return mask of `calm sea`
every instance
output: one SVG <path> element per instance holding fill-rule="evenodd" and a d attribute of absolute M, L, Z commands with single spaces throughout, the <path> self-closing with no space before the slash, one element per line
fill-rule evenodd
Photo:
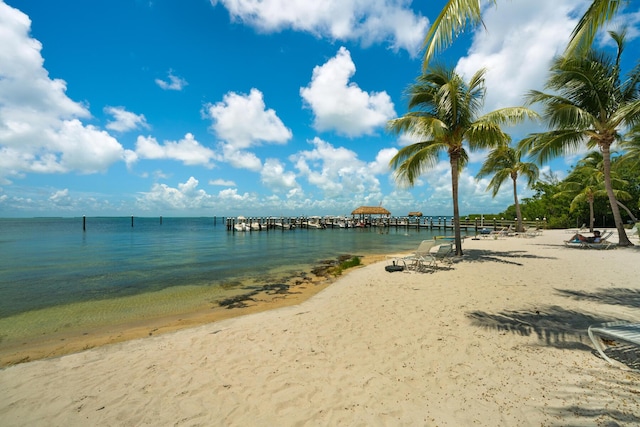
<path fill-rule="evenodd" d="M 341 229 L 310 230 L 304 229 L 234 233 L 227 231 L 224 218 L 162 218 L 135 218 L 133 228 L 130 217 L 86 218 L 86 232 L 81 218 L 52 218 L 0 219 L 0 346 L 4 340 L 14 341 L 24 336 L 52 333 L 64 328 L 95 327 L 147 317 L 155 317 L 188 311 L 241 291 L 247 287 L 281 282 L 288 277 L 307 271 L 323 259 L 335 259 L 342 254 L 361 255 L 392 253 L 414 249 L 421 240 L 432 236 L 428 230 L 397 228 Z"/>

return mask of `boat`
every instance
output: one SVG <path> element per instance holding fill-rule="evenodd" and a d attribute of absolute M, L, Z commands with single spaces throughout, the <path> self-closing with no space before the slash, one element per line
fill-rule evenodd
<path fill-rule="evenodd" d="M 243 216 L 238 216 L 234 225 L 234 229 L 237 231 L 241 231 L 242 232 L 246 231 L 250 231 L 250 227 L 248 223 L 247 224 L 247 219 Z"/>
<path fill-rule="evenodd" d="M 306 224 L 307 228 L 322 229 L 326 228 L 325 227 L 324 223 L 321 222 L 321 218 L 318 216 L 312 216 L 307 219 L 307 220 Z"/>

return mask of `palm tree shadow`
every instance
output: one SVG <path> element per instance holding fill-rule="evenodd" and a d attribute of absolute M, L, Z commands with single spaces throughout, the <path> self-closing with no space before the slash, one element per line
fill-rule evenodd
<path fill-rule="evenodd" d="M 557 259 L 552 257 L 545 257 L 533 254 L 527 251 L 501 251 L 474 249 L 467 249 L 464 253 L 464 260 L 467 262 L 478 263 L 491 262 L 523 266 L 523 264 L 517 260 L 533 259 Z"/>
<path fill-rule="evenodd" d="M 622 288 L 602 288 L 592 292 L 588 292 L 565 289 L 556 289 L 556 292 L 563 296 L 580 301 L 589 301 L 598 302 L 611 305 L 618 305 L 635 308 L 640 308 L 640 289 Z"/>
<path fill-rule="evenodd" d="M 557 306 L 549 306 L 533 310 L 503 311 L 495 314 L 478 311 L 474 311 L 467 314 L 473 325 L 482 328 L 499 332 L 508 332 L 523 336 L 536 335 L 539 340 L 552 347 L 565 349 L 569 348 L 590 351 L 591 347 L 584 343 L 588 337 L 586 332 L 590 324 L 599 323 L 609 320 L 572 310 L 567 310 Z"/>

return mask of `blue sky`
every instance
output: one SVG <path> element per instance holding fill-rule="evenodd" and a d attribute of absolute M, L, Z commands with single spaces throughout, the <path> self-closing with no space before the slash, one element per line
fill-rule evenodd
<path fill-rule="evenodd" d="M 445 2 L 397 0 L 192 0 L 184 2 L 165 0 L 134 0 L 37 2 L 26 0 L 0 0 L 0 217 L 85 215 L 196 216 L 346 215 L 360 205 L 382 205 L 398 216 L 418 210 L 430 215 L 452 215 L 449 166 L 446 157 L 411 189 L 396 184 L 387 163 L 407 139 L 386 133 L 385 122 L 406 113 L 405 89 L 421 73 L 423 37 Z M 522 104 L 523 93 L 543 86 L 550 60 L 563 49 L 576 21 L 590 0 L 502 0 L 484 13 L 485 29 L 467 33 L 437 58 L 467 76 L 486 66 L 486 110 Z M 514 202 L 509 184 L 494 198 L 486 191 L 487 181 L 473 178 L 487 153 L 477 152 L 460 178 L 461 214 L 500 212 Z M 640 5 L 633 0 L 613 24 L 630 26 L 626 66 L 637 60 Z M 563 176 L 575 157 L 557 160 L 543 168 Z M 537 128 L 530 124 L 509 130 L 516 141 Z M 522 198 L 530 195 L 523 182 L 518 190 Z"/>

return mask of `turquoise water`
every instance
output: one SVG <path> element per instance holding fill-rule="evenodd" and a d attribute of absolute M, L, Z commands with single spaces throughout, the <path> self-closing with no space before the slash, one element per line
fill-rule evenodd
<path fill-rule="evenodd" d="M 173 295 L 175 305 L 183 289 L 191 293 L 216 288 L 222 290 L 242 286 L 276 283 L 286 277 L 308 271 L 321 260 L 334 259 L 343 254 L 357 255 L 380 254 L 412 250 L 421 240 L 431 236 L 430 231 L 400 228 L 340 229 L 311 230 L 303 229 L 234 233 L 227 231 L 223 218 L 162 218 L 162 225 L 159 218 L 135 218 L 133 228 L 130 217 L 118 218 L 86 218 L 86 231 L 83 231 L 82 218 L 52 218 L 0 219 L 0 320 L 35 311 L 64 307 L 80 303 L 88 304 L 134 297 L 137 311 L 144 312 L 146 304 L 154 305 L 154 298 L 140 298 L 145 295 Z"/>

